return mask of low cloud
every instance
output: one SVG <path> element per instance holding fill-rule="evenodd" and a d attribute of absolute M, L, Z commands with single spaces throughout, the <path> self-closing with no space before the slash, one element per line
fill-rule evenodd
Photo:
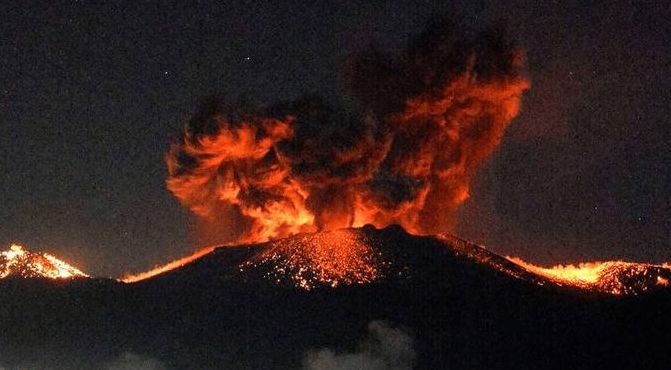
<path fill-rule="evenodd" d="M 412 370 L 416 355 L 412 346 L 412 338 L 403 330 L 391 327 L 387 323 L 380 321 L 373 321 L 368 326 L 368 333 L 357 346 L 355 351 L 340 353 L 328 348 L 309 352 L 305 356 L 303 364 L 304 370 Z"/>
<path fill-rule="evenodd" d="M 304 355 L 301 370 L 413 370 L 416 357 L 411 336 L 404 330 L 382 321 L 373 321 L 368 324 L 366 333 L 355 345 L 352 351 L 345 351 L 328 348 L 317 349 L 309 351 Z M 18 365 L 0 361 L 0 370 L 66 370 L 88 368 L 92 368 L 104 370 L 167 370 L 173 368 L 168 363 L 149 356 L 130 352 L 124 352 L 119 355 L 108 360 L 96 362 L 96 360 L 81 358 L 60 359 L 32 357 L 28 362 L 21 361 Z"/>
<path fill-rule="evenodd" d="M 152 358 L 131 353 L 124 353 L 123 355 L 111 362 L 104 368 L 107 370 L 164 370 L 167 368 L 159 361 Z"/>
<path fill-rule="evenodd" d="M 167 370 L 166 366 L 161 362 L 153 358 L 128 352 L 127 352 L 110 361 L 90 367 L 105 370 Z M 65 370 L 86 368 L 92 366 L 83 362 L 73 361 L 66 364 L 47 364 L 47 359 L 42 359 L 41 361 L 25 363 L 18 365 L 6 365 L 0 364 L 0 370 Z"/>

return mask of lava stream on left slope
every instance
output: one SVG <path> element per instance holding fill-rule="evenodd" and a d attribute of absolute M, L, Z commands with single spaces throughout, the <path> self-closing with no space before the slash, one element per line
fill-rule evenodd
<path fill-rule="evenodd" d="M 173 261 L 166 264 L 157 266 L 148 271 L 136 274 L 127 274 L 120 278 L 119 280 L 125 283 L 132 283 L 148 279 L 183 266 L 197 259 L 214 251 L 215 247 L 210 246 L 202 248 L 192 254 Z"/>

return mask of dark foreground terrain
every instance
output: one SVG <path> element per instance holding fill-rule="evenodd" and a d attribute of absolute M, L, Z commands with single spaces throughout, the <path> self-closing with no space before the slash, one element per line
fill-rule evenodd
<path fill-rule="evenodd" d="M 391 227 L 379 231 L 372 228 L 356 229 L 375 245 L 374 253 L 386 261 L 381 275 L 371 283 L 329 287 L 317 285 L 308 291 L 291 284 L 291 278 L 277 275 L 265 262 L 241 270 L 240 265 L 267 245 L 220 249 L 178 270 L 130 285 L 106 279 L 80 279 L 67 282 L 35 279 L 7 279 L 0 281 L 0 368 L 55 369 L 79 369 L 114 368 L 119 358 L 147 359 L 135 368 L 200 369 L 300 369 L 312 366 L 306 363 L 307 354 L 327 348 L 336 356 L 352 354 L 374 344 L 361 342 L 371 322 L 382 322 L 411 339 L 412 359 L 392 357 L 377 364 L 379 369 L 488 369 L 497 368 L 536 369 L 665 368 L 671 364 L 671 292 L 663 289 L 635 296 L 619 297 L 534 283 L 533 278 L 516 278 L 491 266 L 505 263 L 492 256 L 492 263 L 483 263 L 469 255 L 462 245 L 450 245 L 445 240 L 407 235 L 401 228 Z M 367 348 L 368 355 L 379 350 Z"/>

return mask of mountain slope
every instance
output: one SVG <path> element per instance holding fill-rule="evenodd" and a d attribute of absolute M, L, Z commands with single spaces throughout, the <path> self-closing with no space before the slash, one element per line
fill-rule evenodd
<path fill-rule="evenodd" d="M 660 368 L 671 362 L 667 346 L 671 339 L 671 295 L 668 289 L 658 289 L 636 296 L 615 296 L 588 289 L 564 286 L 531 272 L 505 258 L 455 238 L 412 236 L 395 226 L 379 230 L 368 228 L 339 231 L 335 234 L 305 234 L 278 241 L 232 248 L 219 248 L 176 269 L 133 284 L 94 279 L 68 280 L 0 279 L 0 365 L 9 368 L 81 369 L 96 368 L 128 352 L 156 359 L 167 369 L 302 369 L 306 354 L 325 347 L 337 353 L 352 352 L 369 323 L 382 321 L 408 332 L 416 358 L 413 369 L 526 369 Z M 330 241 L 320 242 L 324 238 L 352 242 L 350 251 L 334 251 Z"/>
<path fill-rule="evenodd" d="M 409 235 L 397 225 L 378 230 L 371 226 L 361 228 L 307 233 L 260 244 L 235 247 L 227 246 L 200 251 L 192 257 L 186 257 L 183 264 L 172 264 L 156 269 L 161 273 L 174 273 L 178 270 L 191 270 L 188 265 L 200 259 L 202 264 L 216 264 L 215 268 L 207 272 L 212 276 L 227 273 L 227 278 L 255 282 L 268 281 L 280 286 L 309 289 L 374 283 L 390 279 L 402 280 L 423 274 L 437 263 L 444 263 L 446 269 L 449 264 L 445 259 L 455 258 L 484 266 L 512 278 L 548 288 L 568 287 L 616 295 L 635 295 L 668 287 L 671 279 L 671 269 L 667 266 L 615 261 L 586 264 L 579 266 L 560 266 L 552 268 L 543 268 L 528 263 L 518 258 L 502 257 L 482 247 L 450 235 L 426 236 Z M 153 277 L 152 272 L 143 276 Z"/>

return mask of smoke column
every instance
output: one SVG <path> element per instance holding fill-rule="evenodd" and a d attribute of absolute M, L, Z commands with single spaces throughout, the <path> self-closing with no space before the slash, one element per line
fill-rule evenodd
<path fill-rule="evenodd" d="M 231 104 L 219 99 L 210 99 L 204 102 L 166 156 L 168 171 L 167 187 L 183 205 L 204 218 L 228 217 L 239 233 L 238 242 L 262 241 L 303 232 L 369 224 L 382 227 L 396 222 L 412 233 L 432 233 L 449 231 L 454 223 L 456 209 L 469 197 L 469 185 L 479 165 L 497 148 L 506 129 L 519 111 L 521 96 L 530 84 L 523 74 L 523 52 L 507 40 L 501 28 L 488 29 L 468 38 L 448 22 L 435 20 L 397 56 L 373 50 L 352 56 L 345 74 L 345 80 L 357 108 L 344 110 L 329 106 L 315 98 L 305 98 L 260 109 Z"/>

